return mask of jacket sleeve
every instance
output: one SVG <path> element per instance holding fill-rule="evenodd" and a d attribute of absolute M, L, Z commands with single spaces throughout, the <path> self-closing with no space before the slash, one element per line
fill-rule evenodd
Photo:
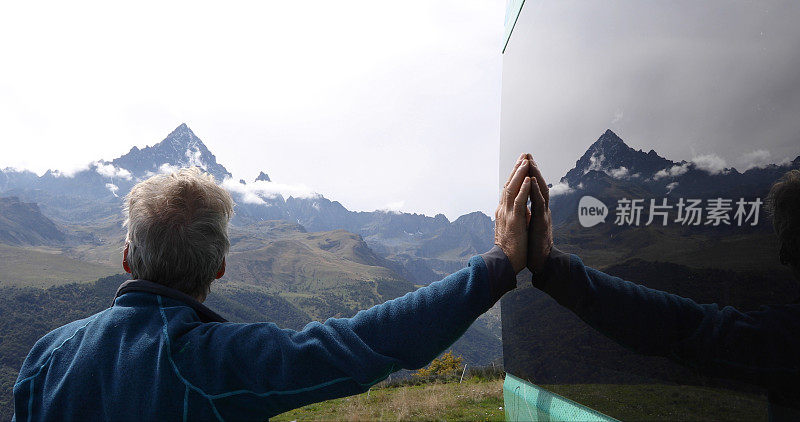
<path fill-rule="evenodd" d="M 306 404 L 363 392 L 398 369 L 414 369 L 424 366 L 458 339 L 475 319 L 491 307 L 502 294 L 517 285 L 509 260 L 498 247 L 487 253 L 471 259 L 467 267 L 438 281 L 398 298 L 359 312 L 352 318 L 329 319 L 323 323 L 313 322 L 300 331 L 281 329 L 271 323 L 245 324 L 221 323 L 201 324 L 178 337 L 170 347 L 175 363 L 190 389 L 186 396 L 207 400 L 219 417 L 238 419 L 263 419 Z M 186 343 L 189 349 L 195 353 L 180 353 Z"/>
<path fill-rule="evenodd" d="M 758 311 L 742 312 L 730 306 L 721 308 L 715 304 L 698 304 L 690 299 L 638 285 L 585 266 L 577 256 L 566 254 L 554 249 L 541 272 L 535 275 L 533 281 L 534 286 L 545 292 L 601 333 L 628 348 L 643 354 L 665 356 L 708 375 L 736 379 L 772 389 L 779 389 L 795 381 L 800 373 L 800 308 L 794 305 L 766 307 Z"/>

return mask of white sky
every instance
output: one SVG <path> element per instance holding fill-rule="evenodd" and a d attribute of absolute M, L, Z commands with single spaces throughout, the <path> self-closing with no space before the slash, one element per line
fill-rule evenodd
<path fill-rule="evenodd" d="M 263 169 L 276 182 L 304 184 L 355 211 L 389 208 L 432 215 L 443 211 L 450 219 L 478 209 L 492 216 L 496 206 L 499 121 L 504 0 L 405 0 L 401 1 L 205 2 L 137 2 L 119 5 L 108 2 L 7 2 L 0 5 L 0 167 L 28 168 L 42 174 L 47 168 L 69 170 L 98 159 L 113 159 L 133 147 L 157 143 L 182 122 L 186 122 L 235 177 L 251 180 Z"/>

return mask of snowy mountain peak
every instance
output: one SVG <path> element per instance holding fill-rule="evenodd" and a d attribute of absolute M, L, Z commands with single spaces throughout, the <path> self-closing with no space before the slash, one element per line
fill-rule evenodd
<path fill-rule="evenodd" d="M 271 182 L 271 180 L 267 173 L 264 173 L 262 170 L 257 177 L 255 179 L 256 183 L 258 181 L 262 181 Z"/>
<path fill-rule="evenodd" d="M 182 123 L 166 137 L 162 143 L 169 140 L 170 145 L 178 149 L 184 149 L 196 147 L 200 144 L 205 148 L 202 142 L 186 124 Z"/>
<path fill-rule="evenodd" d="M 113 166 L 126 169 L 138 178 L 144 178 L 156 173 L 174 170 L 181 167 L 196 166 L 212 174 L 220 182 L 231 175 L 224 166 L 218 163 L 215 156 L 211 153 L 202 141 L 186 124 L 182 123 L 160 142 L 152 146 L 148 146 L 141 149 L 134 147 L 126 154 L 112 161 Z"/>

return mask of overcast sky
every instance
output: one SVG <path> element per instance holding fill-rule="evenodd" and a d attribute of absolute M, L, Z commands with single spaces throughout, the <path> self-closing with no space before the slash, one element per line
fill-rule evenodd
<path fill-rule="evenodd" d="M 526 2 L 503 59 L 503 108 L 501 168 L 514 161 L 520 149 L 531 149 L 549 182 L 557 182 L 608 127 L 612 129 L 632 147 L 646 151 L 652 149 L 672 160 L 698 160 L 708 167 L 732 166 L 739 169 L 794 159 L 800 152 L 800 2 L 792 1 L 597 1 Z"/>
<path fill-rule="evenodd" d="M 187 123 L 235 177 L 251 180 L 263 169 L 276 182 L 302 184 L 354 210 L 393 209 L 430 214 L 444 212 L 450 219 L 478 209 L 492 215 L 496 202 L 504 0 L 405 0 L 401 1 L 205 2 L 137 2 L 120 5 L 109 2 L 4 2 L 0 7 L 0 167 L 28 168 L 42 174 L 47 168 L 71 170 L 96 159 L 113 159 L 134 147 L 157 143 L 183 121 Z"/>

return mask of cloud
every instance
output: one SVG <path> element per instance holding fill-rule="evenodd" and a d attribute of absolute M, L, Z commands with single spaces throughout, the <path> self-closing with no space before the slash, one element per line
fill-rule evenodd
<path fill-rule="evenodd" d="M 194 150 L 188 149 L 184 152 L 187 159 L 187 165 L 191 167 L 198 167 L 204 170 L 207 170 L 207 165 L 201 160 L 202 154 L 200 150 L 196 146 Z"/>
<path fill-rule="evenodd" d="M 770 164 L 770 159 L 771 153 L 767 150 L 762 149 L 758 149 L 748 153 L 743 154 L 739 161 L 743 164 L 743 171 L 746 171 L 752 168 L 761 168 L 765 167 Z"/>
<path fill-rule="evenodd" d="M 226 178 L 221 185 L 230 192 L 239 194 L 245 203 L 266 205 L 267 203 L 264 198 L 270 199 L 275 198 L 279 195 L 286 197 L 291 196 L 297 198 L 319 198 L 321 195 L 313 191 L 308 187 L 302 184 L 285 184 L 273 182 L 261 181 L 256 181 L 249 184 L 244 184 L 234 180 L 233 178 Z"/>
<path fill-rule="evenodd" d="M 112 178 L 119 178 L 127 180 L 132 180 L 132 174 L 126 169 L 117 167 L 112 164 L 107 164 L 99 161 L 94 163 L 95 167 L 95 171 L 99 174 L 104 177 Z"/>
<path fill-rule="evenodd" d="M 169 163 L 164 163 L 159 167 L 158 172 L 160 174 L 167 174 L 174 173 L 179 171 L 181 167 L 173 165 Z"/>
<path fill-rule="evenodd" d="M 566 194 L 570 193 L 574 191 L 567 182 L 560 182 L 553 185 L 549 188 L 549 196 L 552 197 Z"/>
<path fill-rule="evenodd" d="M 110 183 L 106 183 L 105 186 L 115 197 L 118 197 L 117 191 L 118 193 L 119 188 L 117 185 Z"/>
<path fill-rule="evenodd" d="M 387 204 L 383 206 L 380 210 L 383 211 L 399 213 L 401 210 L 405 205 L 405 201 L 403 200 L 397 200 L 399 201 L 394 201 Z"/>
<path fill-rule="evenodd" d="M 721 157 L 715 154 L 706 154 L 704 155 L 697 156 L 692 159 L 692 161 L 697 169 L 703 170 L 707 172 L 712 175 L 720 174 L 724 171 L 727 165 L 726 161 Z"/>
<path fill-rule="evenodd" d="M 66 169 L 61 169 L 49 170 L 51 175 L 55 177 L 59 177 L 72 178 L 78 173 L 89 169 L 93 163 L 91 162 L 83 165 L 72 168 Z M 21 169 L 17 171 L 22 171 Z"/>

